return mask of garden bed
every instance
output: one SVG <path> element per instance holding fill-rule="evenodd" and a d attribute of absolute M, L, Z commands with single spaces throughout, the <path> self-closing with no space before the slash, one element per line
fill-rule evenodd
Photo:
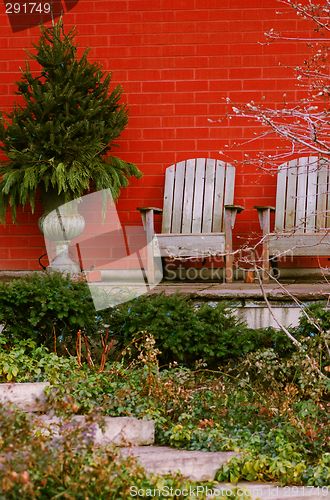
<path fill-rule="evenodd" d="M 214 307 L 204 304 L 197 308 L 190 297 L 158 295 L 140 298 L 94 317 L 86 317 L 92 307 L 83 284 L 73 284 L 59 277 L 51 277 L 49 283 L 41 283 L 39 277 L 15 286 L 3 285 L 2 301 L 11 296 L 17 299 L 16 308 L 26 307 L 11 323 L 9 314 L 0 342 L 0 373 L 3 382 L 49 382 L 45 412 L 71 421 L 78 414 L 91 421 L 96 417 L 132 417 L 142 420 L 153 420 L 155 427 L 155 444 L 181 450 L 240 453 L 218 470 L 216 481 L 277 481 L 283 485 L 327 488 L 330 483 L 330 391 L 329 312 L 316 305 L 300 320 L 299 327 L 288 332 L 271 330 L 252 330 L 236 318 L 229 305 L 219 304 Z M 1 444 L 4 459 L 0 480 L 6 481 L 2 471 L 27 472 L 35 478 L 31 484 L 42 492 L 42 480 L 57 494 L 74 491 L 66 478 L 71 478 L 77 489 L 85 469 L 81 458 L 74 458 L 76 466 L 54 483 L 54 465 L 40 469 L 41 458 L 31 444 L 32 458 L 18 459 L 23 445 L 21 427 L 27 425 L 28 417 L 18 413 L 11 417 L 2 407 L 1 426 L 8 429 L 8 437 Z M 83 300 L 87 328 L 77 333 L 77 317 L 70 323 L 71 314 Z M 121 479 L 125 484 L 115 498 L 128 498 L 127 487 L 133 482 L 122 475 Z M 93 352 L 88 347 L 101 333 L 100 349 L 92 362 Z M 104 478 L 117 459 L 113 457 L 99 476 Z M 117 352 L 107 358 L 114 340 L 118 343 Z M 75 454 L 71 444 L 60 456 Z M 16 442 L 17 446 L 13 456 L 10 445 Z M 42 446 L 47 448 L 45 438 L 40 436 Z M 60 295 L 65 290 L 65 302 Z M 84 321 L 85 315 L 80 315 L 79 321 Z M 180 481 L 172 477 L 165 480 L 172 481 Z M 136 484 L 142 483 L 136 475 Z M 61 446 L 71 442 L 69 438 Z M 52 464 L 50 455 L 47 463 Z"/>

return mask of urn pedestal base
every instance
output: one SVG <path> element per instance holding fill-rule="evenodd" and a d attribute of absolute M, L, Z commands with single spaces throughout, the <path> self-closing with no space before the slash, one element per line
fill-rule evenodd
<path fill-rule="evenodd" d="M 69 253 L 69 247 L 71 240 L 80 235 L 84 229 L 85 225 L 84 217 L 78 213 L 77 206 L 78 204 L 76 200 L 63 204 L 63 196 L 58 196 L 58 200 L 56 203 L 56 194 L 48 192 L 41 193 L 45 209 L 45 213 L 39 218 L 38 225 L 41 233 L 48 239 L 55 244 L 56 256 L 46 269 L 59 271 L 63 274 L 69 274 L 73 277 L 79 277 L 82 271 L 79 265 L 71 260 Z M 46 203 L 43 199 L 48 196 Z M 52 210 L 47 209 L 50 205 Z"/>

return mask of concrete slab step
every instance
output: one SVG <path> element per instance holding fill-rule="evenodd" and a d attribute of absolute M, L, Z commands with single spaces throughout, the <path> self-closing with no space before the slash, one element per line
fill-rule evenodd
<path fill-rule="evenodd" d="M 37 383 L 0 383 L 0 403 L 5 404 L 9 402 L 13 404 L 23 411 L 34 411 L 43 409 L 46 399 L 45 392 L 45 388 L 49 386 L 49 382 L 41 382 Z"/>
<path fill-rule="evenodd" d="M 150 445 L 154 443 L 154 423 L 149 420 L 141 420 L 131 417 L 103 417 L 104 427 L 103 432 L 100 425 L 95 424 L 96 431 L 94 437 L 94 444 L 98 446 L 103 446 L 111 444 L 119 446 L 135 446 Z M 50 433 L 57 436 L 61 434 L 62 421 L 59 417 L 46 415 L 42 415 L 35 418 L 36 426 L 44 435 Z M 87 427 L 88 425 L 84 416 L 76 415 L 72 417 L 71 422 L 76 423 L 80 427 Z"/>
<path fill-rule="evenodd" d="M 105 429 L 104 434 L 98 424 L 96 427 L 95 444 L 99 445 L 114 444 L 120 446 L 132 446 L 150 445 L 154 443 L 154 423 L 149 420 L 141 420 L 131 417 L 104 417 Z M 12 403 L 21 410 L 28 412 L 33 412 L 45 409 L 45 404 L 46 400 L 45 389 L 50 383 L 47 382 L 43 383 L 10 383 L 0 384 L 0 403 L 5 404 Z M 36 426 L 45 432 L 59 434 L 61 427 L 61 420 L 57 417 L 46 415 L 36 416 Z M 82 426 L 87 426 L 84 416 L 75 415 L 71 419 Z"/>
<path fill-rule="evenodd" d="M 231 458 L 234 456 L 239 456 L 239 453 L 233 452 L 208 452 L 196 451 L 178 450 L 168 447 L 147 446 L 149 447 L 137 447 L 125 448 L 119 451 L 123 457 L 131 456 L 136 457 L 139 463 L 144 467 L 146 471 L 155 474 L 164 474 L 181 472 L 181 474 L 194 481 L 198 481 L 213 480 L 217 470 Z"/>
<path fill-rule="evenodd" d="M 233 456 L 239 456 L 239 453 L 231 452 L 209 452 L 178 450 L 167 447 L 147 446 L 145 447 L 138 447 L 124 448 L 120 450 L 120 454 L 125 457 L 129 456 L 137 458 L 137 460 L 144 468 L 147 472 L 155 474 L 167 474 L 179 472 L 188 479 L 199 483 L 194 491 L 194 498 L 198 499 L 200 495 L 207 493 L 207 498 L 211 499 L 224 498 L 234 494 L 231 493 L 234 488 L 238 488 L 237 495 L 243 497 L 243 492 L 252 500 L 268 500 L 272 499 L 281 500 L 287 500 L 290 498 L 297 500 L 330 500 L 330 491 L 325 487 L 321 488 L 313 487 L 301 487 L 291 486 L 281 487 L 279 483 L 267 483 L 242 481 L 236 485 L 228 483 L 219 483 L 210 491 L 201 481 L 214 480 L 217 470 Z"/>

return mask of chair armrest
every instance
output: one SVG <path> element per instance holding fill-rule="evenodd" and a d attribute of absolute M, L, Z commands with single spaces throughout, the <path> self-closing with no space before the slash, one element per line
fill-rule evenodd
<path fill-rule="evenodd" d="M 275 208 L 270 206 L 257 206 L 253 207 L 257 210 L 261 230 L 262 230 L 264 235 L 270 233 L 270 212 L 275 212 Z"/>
<path fill-rule="evenodd" d="M 151 240 L 150 239 L 154 233 L 154 214 L 158 214 L 162 213 L 162 209 L 157 208 L 153 207 L 137 207 L 137 210 L 139 210 L 143 224 L 144 229 L 148 232 L 147 237 L 149 242 Z"/>
<path fill-rule="evenodd" d="M 162 213 L 163 210 L 155 207 L 137 207 L 137 211 L 138 210 L 141 212 L 146 212 L 151 210 L 152 211 L 156 214 L 158 214 Z"/>
<path fill-rule="evenodd" d="M 236 213 L 241 213 L 245 208 L 245 207 L 237 205 L 225 205 L 225 207 L 224 208 L 228 210 L 232 210 L 230 211 L 236 210 Z"/>
<path fill-rule="evenodd" d="M 259 211 L 270 210 L 270 212 L 275 212 L 275 207 L 269 206 L 255 206 L 253 207 Z"/>
<path fill-rule="evenodd" d="M 237 213 L 240 213 L 243 209 L 244 211 L 244 207 L 237 205 L 225 205 L 225 209 L 224 213 L 225 219 L 226 233 L 228 233 L 229 229 L 233 229 L 234 227 L 236 217 Z"/>

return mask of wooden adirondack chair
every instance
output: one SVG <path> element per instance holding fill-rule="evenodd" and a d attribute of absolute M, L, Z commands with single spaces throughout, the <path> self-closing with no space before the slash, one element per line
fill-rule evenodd
<path fill-rule="evenodd" d="M 152 207 L 138 207 L 147 233 L 148 249 L 147 256 L 148 278 L 149 282 L 154 282 L 155 278 L 154 255 L 177 258 L 184 257 L 206 257 L 218 255 L 226 255 L 226 282 L 232 282 L 233 277 L 232 234 L 236 213 L 242 211 L 243 207 L 233 205 L 234 195 L 235 171 L 234 167 L 219 160 L 198 158 L 180 162 L 171 166 L 166 169 L 163 210 Z M 162 222 L 162 233 L 155 235 L 154 230 L 154 213 L 163 213 Z"/>
<path fill-rule="evenodd" d="M 330 193 L 329 164 L 324 160 L 314 157 L 303 157 L 279 166 L 277 181 L 276 208 L 267 206 L 256 206 L 264 239 L 263 244 L 263 281 L 269 283 L 270 259 L 285 255 L 292 256 L 330 256 L 330 237 L 328 233 L 330 228 Z M 274 232 L 270 232 L 270 214 L 275 210 L 275 227 Z"/>

